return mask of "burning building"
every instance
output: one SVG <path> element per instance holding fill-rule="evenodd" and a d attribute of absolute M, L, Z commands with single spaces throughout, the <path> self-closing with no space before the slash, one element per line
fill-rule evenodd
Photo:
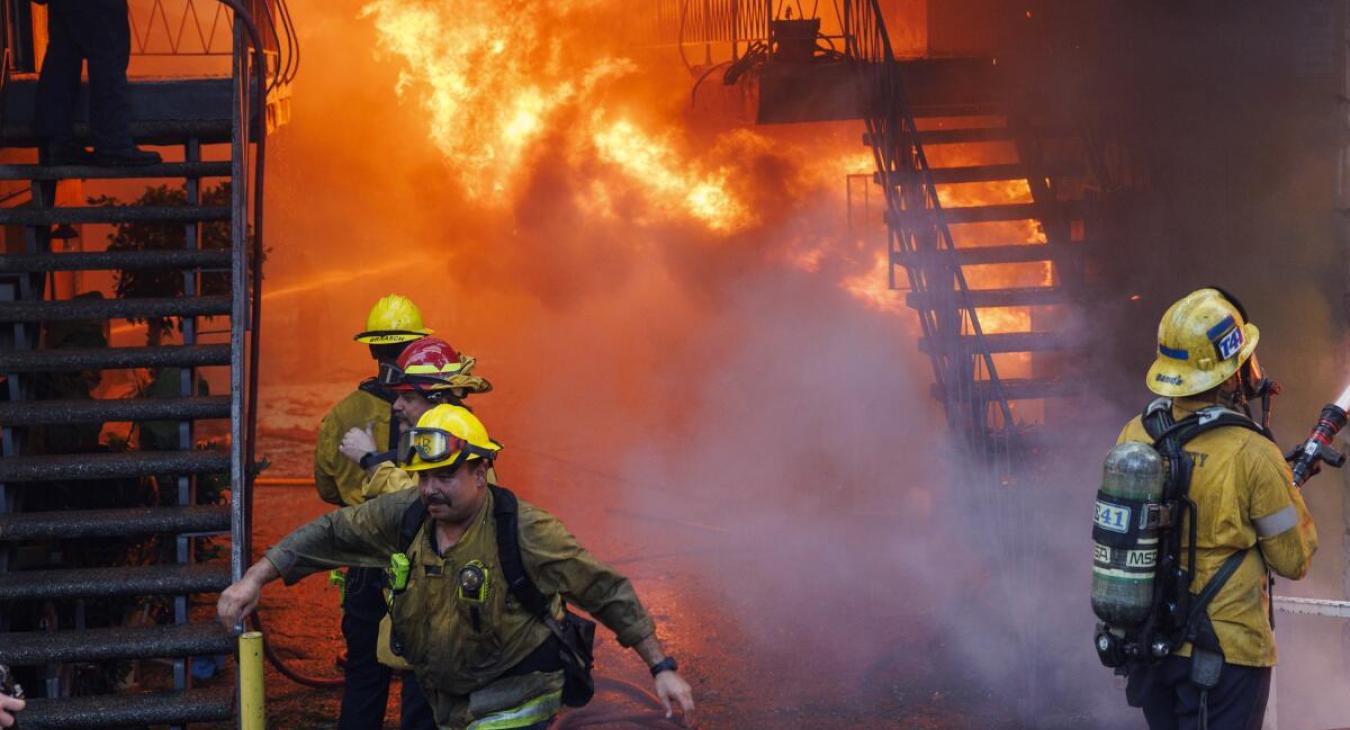
<path fill-rule="evenodd" d="M 505 482 L 560 514 L 627 571 L 672 628 L 668 640 L 699 679 L 708 726 L 1130 727 L 1133 716 L 1091 653 L 1086 516 L 1102 454 L 1140 400 L 1158 314 L 1179 293 L 1214 282 L 1239 292 L 1266 333 L 1261 359 L 1290 385 L 1275 430 L 1293 434 L 1339 384 L 1344 336 L 1341 199 L 1344 2 L 1320 0 L 1290 10 L 1243 2 L 1224 9 L 1093 2 L 700 0 L 508 2 L 294 0 L 253 4 L 265 98 L 257 102 L 239 73 L 251 41 L 218 2 L 133 1 L 137 69 L 181 77 L 134 84 L 141 138 L 175 154 L 156 175 L 183 195 L 145 206 L 88 206 L 87 198 L 136 199 L 151 181 L 37 166 L 29 121 L 43 26 L 27 2 L 9 2 L 5 135 L 5 326 L 0 601 L 29 608 L 0 615 L 0 662 L 36 668 L 46 697 L 75 695 L 70 668 L 129 657 L 215 655 L 230 645 L 194 604 L 229 576 L 226 561 L 197 562 L 195 535 L 231 531 L 234 569 L 321 505 L 305 488 L 318 418 L 370 368 L 351 338 L 373 300 L 394 290 L 419 301 L 436 330 L 477 358 L 498 389 L 476 406 L 506 444 Z M 1307 701 L 1305 677 L 1340 676 L 1339 625 L 1323 618 L 1281 622 L 1280 720 L 1314 728 L 1350 724 L 1350 708 Z M 335 601 L 313 586 L 301 598 L 268 596 L 278 645 L 326 647 L 292 659 L 312 673 L 330 672 L 337 629 L 280 618 Z M 1343 596 L 1341 491 L 1318 483 L 1308 494 L 1325 542 L 1305 596 Z M 160 565 L 62 566 L 22 556 L 75 553 L 83 539 L 168 535 Z M 173 715 L 177 695 L 156 695 L 122 717 L 173 722 L 219 719 L 230 702 L 229 683 L 190 688 L 188 660 L 176 659 L 161 692 L 211 692 L 206 715 Z M 172 596 L 152 626 L 81 624 L 80 608 L 111 593 Z M 34 495 L 147 477 L 159 484 L 151 506 L 43 503 Z M 174 251 L 119 251 L 104 240 L 145 219 L 180 228 Z M 169 266 L 185 274 L 167 295 L 118 297 L 118 281 Z M 100 425 L 79 457 L 33 447 L 45 429 Z M 72 397 L 36 391 L 40 373 L 102 373 L 98 385 Z M 231 506 L 196 504 L 205 474 L 231 474 Z M 642 679 L 618 652 L 601 650 L 602 672 Z M 165 398 L 145 393 L 152 369 L 177 373 Z M 97 322 L 93 344 L 61 335 L 61 323 Z M 256 277 L 248 231 L 267 248 L 265 286 Z M 148 449 L 142 424 L 168 422 L 168 440 Z M 269 461 L 250 514 L 249 464 Z M 147 317 L 177 322 L 148 345 Z M 249 142 L 286 121 L 261 155 Z M 296 47 L 304 48 L 305 72 L 292 79 Z M 320 721 L 289 704 L 299 726 Z M 204 197 L 228 178 L 226 198 Z"/>

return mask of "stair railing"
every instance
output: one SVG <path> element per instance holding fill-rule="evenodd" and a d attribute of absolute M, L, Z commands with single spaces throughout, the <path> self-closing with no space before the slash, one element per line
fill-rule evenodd
<path fill-rule="evenodd" d="M 1006 479 L 1010 464 L 1011 442 L 1016 435 L 1012 412 L 962 270 L 953 254 L 955 247 L 912 111 L 908 108 L 903 81 L 877 0 L 843 0 L 846 54 L 856 66 L 861 90 L 871 95 L 865 120 L 868 144 L 872 147 L 878 176 L 886 197 L 891 262 L 891 287 L 895 287 L 894 263 L 906 258 L 905 268 L 924 335 L 930 342 L 930 360 L 951 426 L 974 443 L 986 461 Z M 977 392 L 975 380 L 980 373 L 986 375 L 988 393 Z M 968 328 L 971 338 L 970 355 L 959 339 Z"/>

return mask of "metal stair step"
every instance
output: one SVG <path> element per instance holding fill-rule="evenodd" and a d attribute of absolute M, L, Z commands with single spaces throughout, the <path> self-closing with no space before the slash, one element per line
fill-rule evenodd
<path fill-rule="evenodd" d="M 219 592 L 231 583 L 230 564 L 222 562 L 191 565 L 172 564 L 145 566 L 87 568 L 58 570 L 40 570 L 0 573 L 0 601 L 91 598 L 145 595 L 169 595 Z"/>
<path fill-rule="evenodd" d="M 1033 219 L 1037 220 L 1071 218 L 1077 213 L 1078 207 L 1076 203 L 1066 201 L 1057 203 L 1021 203 L 942 208 L 942 218 L 948 224 L 1000 222 Z M 931 226 L 937 223 L 936 211 L 931 209 L 898 212 L 889 209 L 886 213 L 887 221 L 902 227 L 921 226 Z"/>
<path fill-rule="evenodd" d="M 897 251 L 893 253 L 893 262 L 897 265 L 908 267 L 912 265 L 922 267 L 931 266 L 941 262 L 945 265 L 954 260 L 959 266 L 1054 261 L 1070 257 L 1081 257 L 1089 244 L 1085 243 L 1057 246 L 1038 243 L 1026 243 L 962 248 L 920 252 Z"/>
<path fill-rule="evenodd" d="M 987 333 L 980 337 L 973 335 L 963 335 L 958 338 L 959 345 L 966 354 L 979 352 L 981 343 L 992 353 L 1037 352 L 1070 349 L 1075 345 L 1074 338 L 1070 334 L 1058 332 L 1012 332 L 1010 333 Z M 931 353 L 934 349 L 934 339 L 924 338 L 919 341 L 919 348 L 922 352 Z"/>
<path fill-rule="evenodd" d="M 1029 378 L 1001 378 L 1000 384 L 1003 397 L 1008 400 L 1031 400 L 1051 398 L 1072 398 L 1081 396 L 1086 390 L 1085 382 L 1075 379 Z M 996 395 L 991 381 L 976 381 L 973 385 L 974 395 L 983 400 L 990 400 Z M 933 397 L 941 400 L 943 396 L 941 387 L 935 384 L 930 387 Z"/>
<path fill-rule="evenodd" d="M 0 273 L 34 273 L 52 271 L 96 270 L 190 269 L 197 268 L 229 270 L 231 266 L 231 252 L 227 250 L 182 250 L 81 252 L 61 253 L 12 254 L 0 255 Z"/>
<path fill-rule="evenodd" d="M 209 316 L 230 314 L 231 308 L 231 297 L 227 295 L 124 299 L 77 299 L 53 301 L 17 301 L 0 303 L 0 322 L 24 322 L 114 319 L 179 316 Z"/>
<path fill-rule="evenodd" d="M 31 699 L 20 717 L 22 730 L 51 730 L 81 728 L 98 728 L 129 725 L 158 725 L 229 720 L 234 714 L 235 705 L 232 687 L 227 686 L 171 692 L 84 696 L 58 699 Z"/>
<path fill-rule="evenodd" d="M 230 396 L 195 396 L 170 398 L 37 400 L 14 402 L 0 402 L 0 422 L 7 426 L 25 426 L 88 423 L 116 421 L 175 420 L 230 418 Z"/>
<path fill-rule="evenodd" d="M 46 225 L 145 222 L 182 223 L 225 221 L 231 220 L 231 209 L 227 206 L 154 206 L 123 205 L 113 206 L 58 207 L 46 208 L 0 208 L 0 225 L 42 226 Z"/>
<path fill-rule="evenodd" d="M 1012 131 L 1006 127 L 973 127 L 971 128 L 939 129 L 922 131 L 918 133 L 919 142 L 924 145 L 956 144 L 977 142 L 1000 141 L 1006 141 L 1012 139 Z"/>
<path fill-rule="evenodd" d="M 96 369 L 210 366 L 230 364 L 230 345 L 176 346 L 81 349 L 66 349 L 0 352 L 0 373 L 23 373 Z"/>
<path fill-rule="evenodd" d="M 234 643 L 233 637 L 220 624 L 210 623 L 91 629 L 84 630 L 20 632 L 6 633 L 0 643 L 0 664 L 15 666 L 32 666 L 46 664 L 148 657 L 202 656 L 229 653 Z"/>
<path fill-rule="evenodd" d="M 1026 180 L 1030 171 L 1023 163 L 1013 164 L 983 165 L 933 168 L 929 169 L 929 176 L 934 184 L 955 184 Z M 1043 176 L 1056 177 L 1073 177 L 1082 175 L 1081 165 L 1056 164 L 1042 166 L 1036 172 Z M 897 185 L 907 182 L 906 178 L 917 173 L 893 173 L 889 176 L 893 184 Z M 881 173 L 874 173 L 873 179 L 879 182 L 882 178 Z"/>
<path fill-rule="evenodd" d="M 969 307 L 980 308 L 1053 305 L 1067 303 L 1072 301 L 1067 291 L 1057 287 L 1025 287 L 1021 288 L 978 289 L 967 291 L 966 298 Z M 937 306 L 959 306 L 960 299 L 953 293 L 943 296 L 938 296 L 933 293 L 925 293 L 909 292 L 906 296 L 906 306 L 917 309 L 933 309 Z"/>
<path fill-rule="evenodd" d="M 207 533 L 228 531 L 231 524 L 230 505 L 190 505 L 185 506 L 145 507 L 119 509 L 54 511 L 0 514 L 0 542 L 45 539 L 74 539 L 98 537 L 116 537 L 162 533 Z"/>
<path fill-rule="evenodd" d="M 134 179 L 169 178 L 229 177 L 232 171 L 230 161 L 184 163 L 183 162 L 138 166 L 48 165 L 0 165 L 0 180 L 56 180 L 79 179 Z"/>
<path fill-rule="evenodd" d="M 185 450 L 181 451 L 139 451 L 116 453 L 103 453 L 11 456 L 0 461 L 0 482 L 16 482 L 103 479 L 167 474 L 182 475 L 228 472 L 230 468 L 229 453 L 212 450 Z"/>

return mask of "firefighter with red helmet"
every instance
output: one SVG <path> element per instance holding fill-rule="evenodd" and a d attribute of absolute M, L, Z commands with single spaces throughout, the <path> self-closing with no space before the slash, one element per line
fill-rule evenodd
<path fill-rule="evenodd" d="M 341 730 L 364 730 L 383 726 L 392 671 L 376 659 L 380 622 L 387 612 L 383 594 L 384 574 L 378 569 L 352 567 L 339 579 L 343 586 L 341 627 L 346 647 L 346 661 L 344 665 L 344 691 L 337 728 Z M 391 448 L 400 433 L 391 416 L 398 396 L 373 376 L 360 383 L 356 390 L 335 405 L 323 418 L 316 440 L 315 460 L 315 484 L 321 498 L 340 507 L 361 504 L 368 498 L 362 487 L 366 477 L 360 467 L 342 456 L 338 449 L 344 433 L 357 427 Z M 421 312 L 409 298 L 393 293 L 378 300 L 368 314 L 365 328 L 353 338 L 367 347 L 381 372 L 393 365 L 408 347 L 433 333 L 424 325 Z M 430 708 L 416 681 L 405 681 L 402 689 L 400 727 L 404 730 L 436 728 Z"/>
<path fill-rule="evenodd" d="M 392 414 L 400 429 L 412 428 L 427 410 L 438 404 L 462 405 L 467 395 L 491 392 L 492 386 L 487 380 L 472 373 L 477 361 L 473 357 L 459 353 L 446 341 L 435 337 L 426 337 L 408 345 L 395 363 L 382 363 L 378 382 L 394 394 Z M 361 487 L 366 498 L 415 486 L 415 480 L 396 466 L 393 451 L 380 451 L 378 436 L 372 429 L 351 428 L 345 434 L 339 447 L 342 454 L 364 471 L 367 478 Z"/>

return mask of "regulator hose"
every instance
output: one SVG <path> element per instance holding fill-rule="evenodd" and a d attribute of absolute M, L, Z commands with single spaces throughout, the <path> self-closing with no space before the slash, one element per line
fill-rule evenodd
<path fill-rule="evenodd" d="M 328 677 L 313 677 L 305 675 L 286 666 L 281 658 L 276 654 L 271 641 L 266 640 L 266 633 L 263 628 L 259 613 L 256 609 L 249 617 L 249 621 L 254 629 L 264 634 L 263 648 L 265 656 L 275 669 L 289 680 L 298 684 L 315 688 L 325 688 L 340 687 L 345 684 L 345 679 L 341 677 L 334 678 Z"/>

